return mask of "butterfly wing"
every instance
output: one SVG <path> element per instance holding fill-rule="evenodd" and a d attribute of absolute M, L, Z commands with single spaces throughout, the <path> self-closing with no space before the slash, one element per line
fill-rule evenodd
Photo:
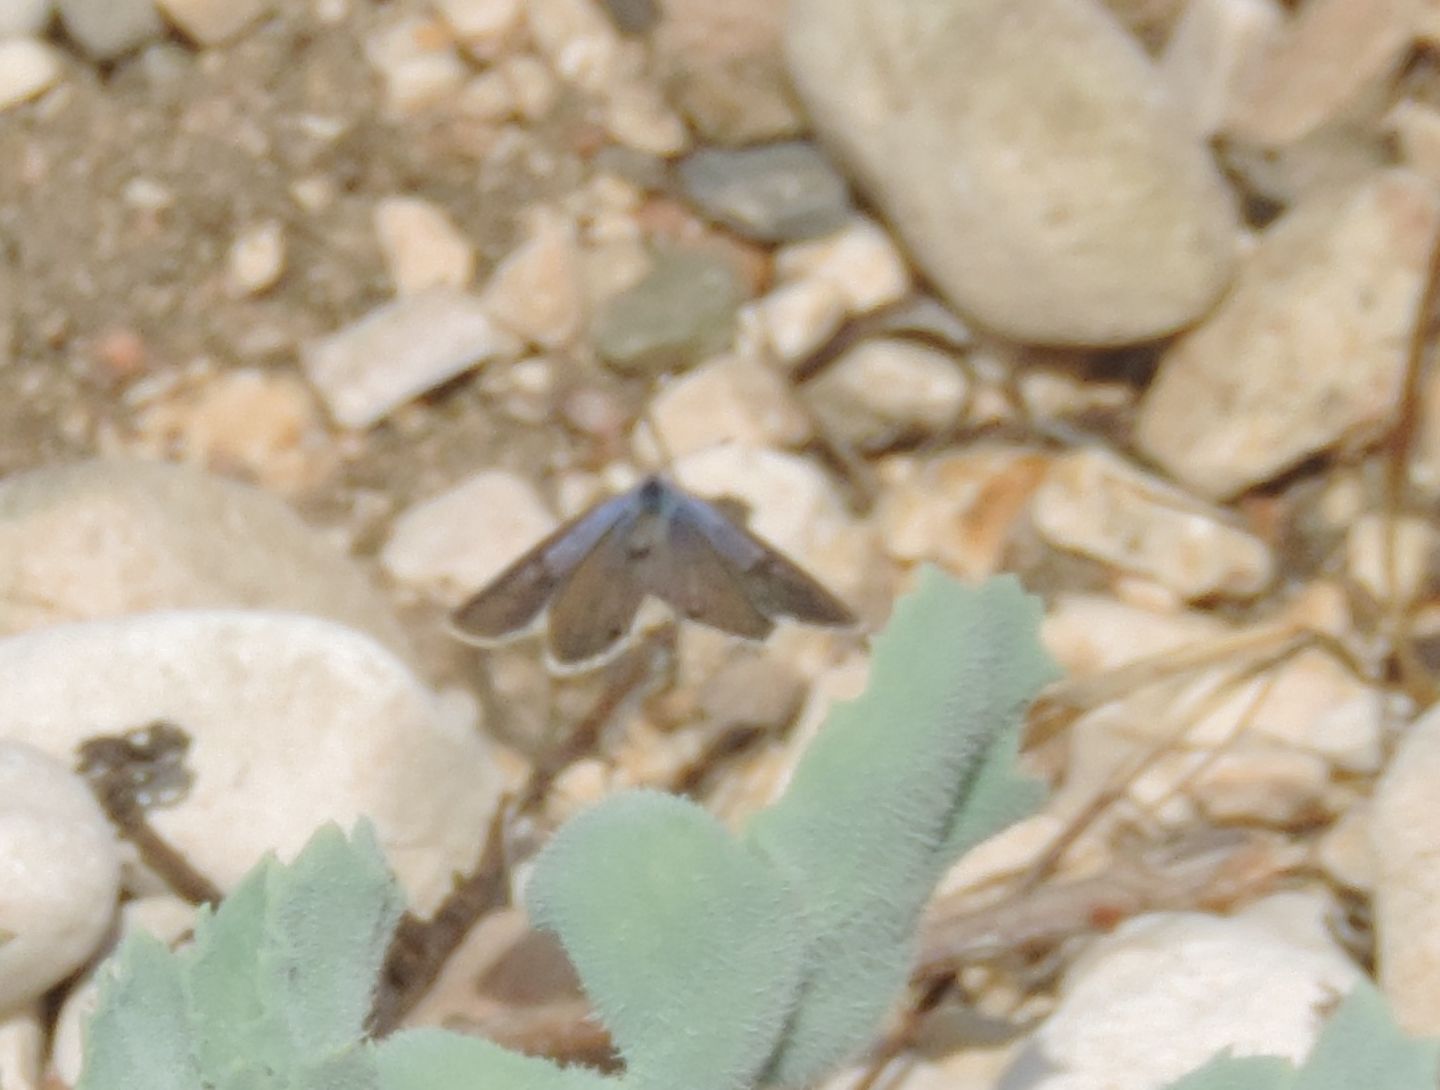
<path fill-rule="evenodd" d="M 646 517 L 631 508 L 621 513 L 572 569 L 552 598 L 548 614 L 548 649 L 556 666 L 572 670 L 607 656 L 631 631 L 645 593 L 634 569 L 628 547 L 631 534 Z"/>
<path fill-rule="evenodd" d="M 451 630 L 462 639 L 483 645 L 501 642 L 525 633 L 543 613 L 560 586 L 573 573 L 597 543 L 627 512 L 626 495 L 600 502 L 535 545 L 454 611 L 450 619 Z"/>
<path fill-rule="evenodd" d="M 691 520 L 704 535 L 716 553 L 725 558 L 754 608 L 770 618 L 784 616 L 807 624 L 829 627 L 843 627 L 855 624 L 856 620 L 850 610 L 814 578 L 772 546 L 724 516 L 711 504 L 693 497 L 686 497 Z"/>
<path fill-rule="evenodd" d="M 666 518 L 664 546 L 640 568 L 647 591 L 662 599 L 687 618 L 747 639 L 764 639 L 773 630 L 774 622 L 753 603 L 746 587 L 743 568 L 717 548 L 696 517 L 695 509 L 702 502 L 676 492 Z"/>

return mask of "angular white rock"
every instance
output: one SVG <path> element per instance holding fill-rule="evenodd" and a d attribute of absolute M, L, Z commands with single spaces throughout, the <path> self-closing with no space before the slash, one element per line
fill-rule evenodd
<path fill-rule="evenodd" d="M 494 360 L 518 357 L 522 345 L 513 335 L 499 328 L 478 297 L 446 288 L 435 288 L 385 304 L 352 324 L 302 346 L 301 361 L 306 374 L 321 395 L 335 420 L 346 427 L 365 428 L 379 421 L 398 406 L 472 368 Z"/>
<path fill-rule="evenodd" d="M 364 56 L 384 81 L 387 105 L 395 112 L 406 113 L 450 99 L 457 94 L 469 71 L 456 50 L 441 34 L 436 34 L 433 21 L 417 16 L 409 16 L 369 34 L 364 43 Z"/>
<path fill-rule="evenodd" d="M 29 743 L 61 759 L 71 759 L 77 745 L 94 734 L 122 732 L 164 717 L 184 729 L 194 739 L 187 759 L 195 780 L 184 800 L 150 815 L 156 830 L 221 887 L 230 888 L 271 848 L 286 858 L 298 851 L 318 827 L 332 820 L 348 828 L 361 814 L 370 817 L 391 865 L 418 912 L 430 912 L 450 888 L 452 874 L 474 866 L 499 789 L 499 773 L 474 722 L 475 710 L 441 700 L 388 651 L 354 630 L 299 614 L 191 610 L 51 627 L 0 641 L 0 738 Z"/>
<path fill-rule="evenodd" d="M 783 281 L 818 279 L 829 283 L 843 296 L 848 314 L 861 315 L 902 299 L 912 288 L 912 277 L 906 260 L 888 234 L 872 220 L 857 216 L 849 225 L 828 237 L 793 244 L 780 249 L 775 257 L 777 275 Z"/>
<path fill-rule="evenodd" d="M 529 343 L 552 349 L 568 345 L 578 336 L 586 314 L 581 260 L 575 227 L 571 220 L 552 209 L 536 208 L 529 217 L 527 235 L 523 242 L 500 262 L 483 291 L 484 299 L 496 321 Z"/>
<path fill-rule="evenodd" d="M 1365 442 L 1390 427 L 1400 388 L 1405 351 L 1428 257 L 1429 242 L 1440 219 L 1440 200 L 1430 182 L 1405 171 L 1386 171 L 1344 194 L 1320 193 L 1294 208 L 1266 232 L 1229 295 L 1206 323 L 1179 341 L 1166 355 L 1140 409 L 1135 437 L 1142 450 L 1175 477 L 1208 497 L 1226 498 L 1272 478 L 1314 454 L 1341 442 Z"/>
<path fill-rule="evenodd" d="M 91 957 L 110 927 L 119 894 L 120 857 L 113 830 L 85 783 L 62 762 L 74 753 L 58 753 L 52 757 L 19 740 L 0 725 L 0 931 L 12 936 L 0 946 L 0 1012 L 37 1000 L 48 990 Z M 67 684 L 52 676 L 56 685 Z"/>
<path fill-rule="evenodd" d="M 1098 448 L 1077 451 L 1058 459 L 1031 504 L 1035 527 L 1055 546 L 1089 556 L 1121 570 L 1152 579 L 1188 600 L 1217 595 L 1254 596 L 1273 578 L 1274 564 L 1270 550 L 1258 538 L 1224 521 L 1222 515 L 1162 481 L 1140 471 L 1112 453 Z"/>
<path fill-rule="evenodd" d="M 1120 344 L 1153 338 L 1195 322 L 1224 290 L 1232 267 L 1237 224 L 1229 195 L 1203 144 L 1173 105 L 1143 51 L 1104 8 L 1091 0 L 965 0 L 941 5 L 929 0 L 799 0 L 791 5 L 786 45 L 792 74 L 819 130 L 889 220 L 936 287 L 957 308 L 1003 334 L 1021 341 L 1092 345 Z"/>
<path fill-rule="evenodd" d="M 471 477 L 440 494 L 411 506 L 397 518 L 381 556 L 382 563 L 397 580 L 420 587 L 453 604 L 475 591 L 555 528 L 556 520 L 529 482 L 505 470 L 486 470 Z"/>
<path fill-rule="evenodd" d="M 443 209 L 421 198 L 394 196 L 380 199 L 374 210 L 374 225 L 390 278 L 397 295 L 413 295 L 435 287 L 459 289 L 466 287 L 474 275 L 475 261 L 474 249 Z"/>
<path fill-rule="evenodd" d="M 746 356 L 729 355 L 716 358 L 666 384 L 653 400 L 648 416 L 658 430 L 661 449 L 652 453 L 680 457 L 722 443 L 730 442 L 753 447 L 798 445 L 810 435 L 809 420 L 796 402 L 790 386 L 771 366 Z"/>
<path fill-rule="evenodd" d="M 1066 975 L 1059 1006 L 1033 1037 L 1004 1083 L 1034 1090 L 1148 1090 L 1169 1084 L 1228 1048 L 1238 1055 L 1278 1055 L 1298 1063 L 1308 1054 L 1323 1023 L 1322 1010 L 1361 980 L 1361 970 L 1325 935 L 1318 908 L 1302 895 L 1279 895 L 1236 917 L 1223 918 L 1193 913 L 1159 913 L 1134 919 L 1092 946 Z M 1019 1071 L 1038 1073 L 1022 1082 Z"/>
<path fill-rule="evenodd" d="M 887 438 L 913 429 L 927 435 L 957 423 L 969 392 L 969 380 L 956 359 L 942 351 L 916 342 L 878 337 L 861 342 L 833 361 L 807 386 L 808 397 L 834 437 L 852 444 L 883 443 Z"/>

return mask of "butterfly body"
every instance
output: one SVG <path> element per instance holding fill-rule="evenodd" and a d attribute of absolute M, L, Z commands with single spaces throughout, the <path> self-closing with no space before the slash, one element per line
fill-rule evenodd
<path fill-rule="evenodd" d="M 557 666 L 573 669 L 608 655 L 629 632 L 646 597 L 660 598 L 686 618 L 748 639 L 764 639 L 780 616 L 831 627 L 854 623 L 849 610 L 803 570 L 707 502 L 688 494 L 659 476 L 649 476 L 627 493 L 599 502 L 528 551 L 455 612 L 451 625 L 460 638 L 487 645 L 520 636 L 548 613 L 548 650 Z"/>

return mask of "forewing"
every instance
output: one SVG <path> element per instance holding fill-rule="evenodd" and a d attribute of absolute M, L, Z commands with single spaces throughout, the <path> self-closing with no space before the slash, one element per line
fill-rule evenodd
<path fill-rule="evenodd" d="M 811 625 L 841 627 L 857 623 L 850 610 L 814 578 L 772 546 L 725 517 L 712 504 L 687 496 L 687 507 L 696 526 L 702 531 L 714 550 L 734 566 L 737 578 L 754 607 L 769 617 L 787 617 Z"/>
<path fill-rule="evenodd" d="M 632 568 L 626 545 L 628 537 L 637 520 L 632 512 L 618 519 L 577 564 L 553 596 L 548 615 L 548 645 L 551 657 L 558 667 L 573 669 L 606 656 L 631 631 L 645 594 Z"/>
<path fill-rule="evenodd" d="M 463 639 L 481 643 L 503 642 L 528 630 L 544 610 L 566 578 L 574 572 L 599 539 L 626 514 L 626 495 L 607 500 L 595 505 L 533 547 L 455 610 L 449 622 L 454 633 Z"/>
<path fill-rule="evenodd" d="M 735 560 L 721 553 L 696 519 L 694 509 L 698 502 L 690 497 L 682 497 L 667 517 L 664 547 L 639 568 L 645 590 L 668 603 L 686 618 L 749 639 L 764 639 L 774 629 L 773 621 L 751 601 L 741 569 Z"/>

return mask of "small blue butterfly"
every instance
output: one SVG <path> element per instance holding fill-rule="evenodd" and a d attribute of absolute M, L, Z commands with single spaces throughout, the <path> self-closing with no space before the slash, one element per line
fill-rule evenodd
<path fill-rule="evenodd" d="M 658 476 L 649 476 L 629 492 L 596 504 L 528 551 L 455 611 L 450 624 L 458 637 L 482 645 L 503 642 L 529 630 L 545 614 L 548 620 L 548 652 L 558 667 L 573 669 L 608 656 L 630 632 L 645 597 L 657 597 L 689 619 L 744 638 L 759 640 L 768 636 L 780 616 L 820 626 L 846 626 L 856 623 L 850 611 L 817 581 L 769 545 L 728 519 L 716 506 L 692 496 Z"/>

